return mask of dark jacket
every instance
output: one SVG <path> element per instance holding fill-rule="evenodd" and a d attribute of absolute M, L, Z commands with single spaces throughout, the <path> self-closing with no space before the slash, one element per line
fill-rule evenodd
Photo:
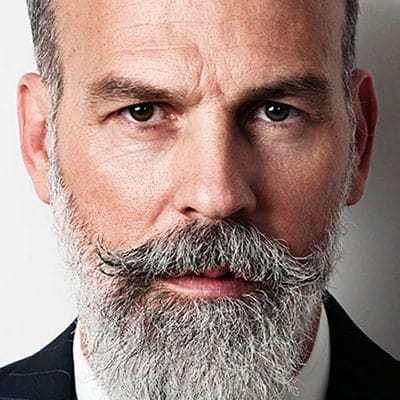
<path fill-rule="evenodd" d="M 331 366 L 327 400 L 394 400 L 400 398 L 400 391 L 397 387 L 397 383 L 400 378 L 400 364 L 371 341 L 357 328 L 337 302 L 330 295 L 326 302 L 326 308 L 330 330 L 331 352 Z M 30 357 L 0 369 L 0 400 L 76 400 L 72 354 L 72 348 L 73 336 L 76 324 L 72 323 L 68 329 L 42 350 Z"/>

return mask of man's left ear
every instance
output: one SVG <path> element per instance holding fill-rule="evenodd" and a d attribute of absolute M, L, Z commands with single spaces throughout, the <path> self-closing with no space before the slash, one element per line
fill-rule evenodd
<path fill-rule="evenodd" d="M 378 106 L 372 76 L 368 71 L 361 69 L 356 69 L 353 73 L 351 80 L 352 99 L 354 114 L 356 120 L 355 143 L 355 152 L 354 167 L 352 179 L 352 184 L 346 204 L 350 206 L 358 202 L 361 198 L 363 194 L 369 170 L 377 119 Z"/>

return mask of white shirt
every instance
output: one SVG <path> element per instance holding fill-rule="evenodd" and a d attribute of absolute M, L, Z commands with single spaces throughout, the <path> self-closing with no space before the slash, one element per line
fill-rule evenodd
<path fill-rule="evenodd" d="M 107 398 L 99 384 L 98 384 L 90 367 L 83 353 L 81 346 L 80 328 L 79 319 L 76 328 L 73 343 L 73 357 L 75 381 L 76 394 L 78 400 L 107 400 Z"/>
<path fill-rule="evenodd" d="M 330 360 L 330 350 L 328 321 L 324 307 L 322 307 L 320 322 L 315 342 L 311 354 L 307 363 L 300 372 L 298 379 L 298 395 L 291 395 L 284 400 L 324 400 L 326 393 L 329 378 Z M 99 384 L 96 381 L 93 373 L 86 359 L 83 354 L 80 343 L 79 321 L 74 335 L 73 350 L 73 359 L 74 363 L 76 392 L 78 400 L 108 400 Z"/>
<path fill-rule="evenodd" d="M 329 380 L 330 364 L 330 341 L 328 321 L 325 309 L 322 306 L 319 327 L 312 351 L 308 361 L 301 371 L 298 377 L 298 382 L 299 396 L 297 397 L 292 396 L 288 400 L 325 400 Z"/>

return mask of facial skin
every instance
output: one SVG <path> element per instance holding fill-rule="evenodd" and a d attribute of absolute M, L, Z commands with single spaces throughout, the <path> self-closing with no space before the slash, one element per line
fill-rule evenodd
<path fill-rule="evenodd" d="M 325 235 L 330 219 L 338 207 L 349 168 L 353 128 L 347 111 L 342 83 L 343 72 L 341 46 L 344 6 L 341 2 L 280 0 L 218 1 L 173 2 L 120 0 L 112 1 L 58 1 L 57 15 L 61 38 L 64 90 L 57 112 L 57 159 L 66 186 L 73 195 L 77 220 L 84 226 L 87 236 L 94 241 L 100 237 L 109 249 L 142 245 L 148 240 L 175 227 L 197 221 L 206 223 L 231 218 L 240 218 L 257 227 L 262 233 L 285 243 L 293 256 L 302 257 Z M 51 202 L 48 186 L 49 163 L 45 142 L 49 105 L 45 89 L 36 75 L 30 74 L 21 79 L 19 90 L 19 105 L 22 147 L 25 160 L 39 196 L 44 202 Z M 352 78 L 353 109 L 356 118 L 354 170 L 347 205 L 354 204 L 361 198 L 368 169 L 376 117 L 376 105 L 371 78 L 367 72 L 357 69 Z M 150 121 L 140 122 L 133 120 L 128 107 L 150 102 L 155 111 Z M 285 118 L 280 122 L 268 120 L 265 105 L 277 112 L 276 105 L 277 101 Z M 170 289 L 189 297 L 199 297 L 202 293 L 171 285 Z"/>
<path fill-rule="evenodd" d="M 285 242 L 296 256 L 304 255 L 326 226 L 326 215 L 336 206 L 348 163 L 351 129 L 344 102 L 340 42 L 344 8 L 335 3 L 312 1 L 300 6 L 292 1 L 251 1 L 239 6 L 234 2 L 198 2 L 181 7 L 177 1 L 169 5 L 167 14 L 163 2 L 140 3 L 133 1 L 86 1 L 85 5 L 60 1 L 58 15 L 62 41 L 65 91 L 60 104 L 57 121 L 59 162 L 67 185 L 75 195 L 80 215 L 91 232 L 101 232 L 105 242 L 112 246 L 139 244 L 177 224 L 197 219 L 212 220 L 239 215 L 257 226 L 261 231 Z M 253 95 L 259 88 L 312 75 L 331 88 L 322 97 L 298 95 L 273 98 Z M 139 83 L 156 91 L 171 91 L 172 99 L 153 93 L 144 97 L 95 94 L 112 76 Z M 266 122 L 261 106 L 272 99 L 299 109 L 283 123 Z M 144 101 L 158 104 L 154 121 L 141 124 L 130 120 L 128 113 L 117 114 L 119 110 Z M 362 193 L 369 147 L 365 133 L 358 140 L 359 154 L 357 165 L 362 171 L 349 198 L 350 203 L 356 202 Z M 28 162 L 39 194 L 44 201 L 49 201 L 46 172 L 46 159 L 40 167 L 34 158 Z M 36 78 L 28 75 L 21 83 L 21 108 L 26 108 L 26 96 Z M 362 83 L 364 92 L 370 89 L 369 78 L 362 72 L 354 80 L 355 92 Z M 45 119 L 47 110 L 44 99 L 39 106 Z M 40 99 L 43 93 L 31 93 Z"/>

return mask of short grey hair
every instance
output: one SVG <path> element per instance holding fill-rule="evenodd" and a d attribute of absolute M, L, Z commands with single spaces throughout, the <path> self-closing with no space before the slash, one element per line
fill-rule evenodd
<path fill-rule="evenodd" d="M 44 82 L 48 89 L 51 103 L 55 110 L 60 99 L 63 93 L 63 67 L 61 59 L 60 41 L 56 21 L 56 0 L 26 0 L 31 26 L 35 54 L 38 70 Z M 350 79 L 355 66 L 355 47 L 356 29 L 359 12 L 359 0 L 346 0 L 346 11 L 342 42 L 343 72 L 343 82 L 346 99 L 349 103 L 351 97 L 350 88 Z"/>
<path fill-rule="evenodd" d="M 63 66 L 62 66 L 58 33 L 56 22 L 56 8 L 54 0 L 26 0 L 31 27 L 32 36 L 34 47 L 34 52 L 39 73 L 48 90 L 49 98 L 51 102 L 51 106 L 55 110 L 63 92 Z"/>

